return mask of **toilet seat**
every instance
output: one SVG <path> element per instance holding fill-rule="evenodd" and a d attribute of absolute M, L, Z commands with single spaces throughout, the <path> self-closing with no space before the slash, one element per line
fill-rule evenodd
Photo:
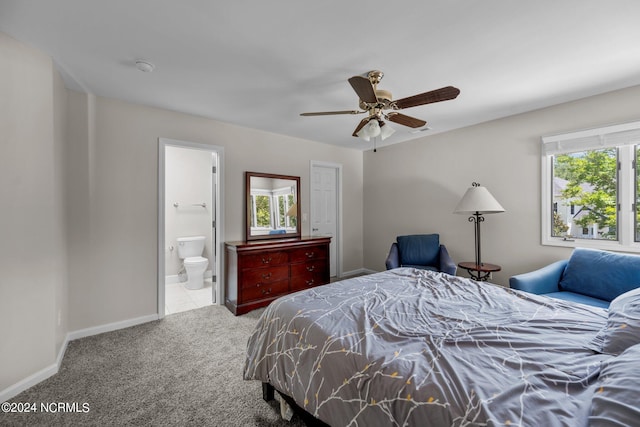
<path fill-rule="evenodd" d="M 208 259 L 203 257 L 189 257 L 184 259 L 184 265 L 195 265 L 206 262 L 208 263 Z"/>

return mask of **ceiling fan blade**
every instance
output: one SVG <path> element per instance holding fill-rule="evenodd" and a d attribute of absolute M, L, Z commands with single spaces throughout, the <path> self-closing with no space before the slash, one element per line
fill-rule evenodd
<path fill-rule="evenodd" d="M 360 114 L 365 112 L 366 111 L 350 110 L 344 110 L 342 111 L 337 111 L 315 112 L 311 112 L 301 113 L 300 116 L 317 116 L 330 115 L 351 114 L 355 115 L 356 114 Z"/>
<path fill-rule="evenodd" d="M 413 128 L 418 128 L 426 125 L 426 121 L 409 116 L 399 113 L 390 113 L 386 116 L 389 121 Z"/>
<path fill-rule="evenodd" d="M 378 101 L 377 97 L 374 90 L 373 86 L 368 78 L 360 76 L 354 76 L 348 79 L 348 80 L 351 85 L 356 93 L 359 97 L 359 99 L 366 103 L 377 103 Z"/>
<path fill-rule="evenodd" d="M 459 95 L 460 91 L 459 89 L 452 86 L 448 86 L 439 89 L 396 100 L 392 103 L 397 109 L 401 109 L 438 102 L 454 99 Z"/>
<path fill-rule="evenodd" d="M 358 137 L 357 133 L 369 122 L 370 118 L 371 117 L 368 117 L 362 120 L 361 121 L 355 129 L 352 135 L 352 136 L 357 137 Z"/>

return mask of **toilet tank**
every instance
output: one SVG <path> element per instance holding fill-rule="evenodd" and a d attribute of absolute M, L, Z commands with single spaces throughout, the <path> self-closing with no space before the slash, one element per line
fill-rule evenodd
<path fill-rule="evenodd" d="M 206 237 L 204 236 L 193 236 L 189 237 L 177 237 L 178 256 L 181 258 L 196 257 L 200 257 L 202 254 L 204 249 Z"/>

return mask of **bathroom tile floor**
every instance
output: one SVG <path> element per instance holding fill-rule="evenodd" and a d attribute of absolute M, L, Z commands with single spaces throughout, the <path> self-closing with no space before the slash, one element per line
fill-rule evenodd
<path fill-rule="evenodd" d="M 165 315 L 168 315 L 203 307 L 212 304 L 212 284 L 211 279 L 205 279 L 203 288 L 195 290 L 191 290 L 186 288 L 183 283 L 165 284 Z"/>

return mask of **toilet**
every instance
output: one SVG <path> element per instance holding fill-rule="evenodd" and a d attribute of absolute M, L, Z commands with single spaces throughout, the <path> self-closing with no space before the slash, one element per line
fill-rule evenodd
<path fill-rule="evenodd" d="M 199 289 L 203 287 L 204 281 L 204 273 L 208 265 L 208 259 L 202 256 L 206 240 L 205 236 L 193 236 L 191 237 L 181 237 L 177 238 L 178 248 L 178 255 L 183 261 L 187 276 L 187 282 L 184 286 L 188 289 Z"/>

